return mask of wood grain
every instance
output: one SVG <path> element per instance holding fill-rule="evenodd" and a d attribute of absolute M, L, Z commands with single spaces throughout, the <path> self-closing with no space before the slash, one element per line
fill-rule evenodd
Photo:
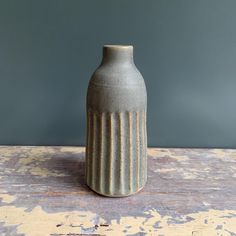
<path fill-rule="evenodd" d="M 100 196 L 90 190 L 85 183 L 85 149 L 81 147 L 33 147 L 1 146 L 0 151 L 0 235 L 24 235 L 28 236 L 65 235 L 148 235 L 187 236 L 236 235 L 236 150 L 206 149 L 162 149 L 152 148 L 148 150 L 148 180 L 144 189 L 137 194 L 129 197 L 115 199 Z"/>

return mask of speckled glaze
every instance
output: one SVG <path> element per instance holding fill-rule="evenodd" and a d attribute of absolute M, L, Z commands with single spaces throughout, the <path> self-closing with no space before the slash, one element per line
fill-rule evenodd
<path fill-rule="evenodd" d="M 147 99 L 145 83 L 142 76 L 136 67 L 133 60 L 133 46 L 111 45 L 105 45 L 103 48 L 103 56 L 102 63 L 93 74 L 88 87 L 87 98 L 87 132 L 86 155 L 86 180 L 89 187 L 96 192 L 103 195 L 113 197 L 118 197 L 127 196 L 137 192 L 145 185 L 147 177 L 147 146 L 146 123 L 146 111 Z"/>

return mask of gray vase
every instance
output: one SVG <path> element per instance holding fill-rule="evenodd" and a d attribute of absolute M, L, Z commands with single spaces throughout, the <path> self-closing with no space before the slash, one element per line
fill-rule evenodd
<path fill-rule="evenodd" d="M 89 187 L 96 192 L 103 195 L 113 197 L 118 197 L 127 196 L 137 192 L 144 187 L 147 177 L 147 146 L 146 123 L 146 111 L 147 99 L 145 83 L 142 76 L 136 67 L 133 60 L 133 46 L 111 45 L 105 45 L 103 48 L 103 56 L 102 63 L 93 74 L 88 87 L 87 98 L 87 132 L 86 155 L 86 180 Z"/>

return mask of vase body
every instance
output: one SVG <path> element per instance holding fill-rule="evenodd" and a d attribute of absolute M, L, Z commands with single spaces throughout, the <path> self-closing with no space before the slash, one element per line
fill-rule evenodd
<path fill-rule="evenodd" d="M 103 58 L 101 64 L 93 74 L 89 83 L 87 94 L 87 102 L 86 106 L 87 112 L 87 130 L 86 153 L 86 181 L 88 186 L 97 193 L 107 196 L 114 197 L 118 197 L 127 196 L 139 191 L 145 185 L 147 178 L 147 144 L 146 115 L 147 99 L 145 83 L 142 76 L 136 67 L 133 61 L 133 46 L 109 45 L 103 46 Z"/>

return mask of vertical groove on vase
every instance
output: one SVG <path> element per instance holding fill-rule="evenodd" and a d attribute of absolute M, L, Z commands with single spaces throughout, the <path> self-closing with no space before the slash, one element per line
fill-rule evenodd
<path fill-rule="evenodd" d="M 99 166 L 99 187 L 98 185 L 99 192 L 104 192 L 104 161 L 104 142 L 105 138 L 104 127 L 104 113 L 102 113 L 100 117 L 100 130 L 99 134 L 100 144 L 100 150 L 99 157 L 100 155 Z"/>
<path fill-rule="evenodd" d="M 89 150 L 90 148 L 89 155 L 89 160 L 90 162 L 88 172 L 89 182 L 89 186 L 91 186 L 92 182 L 92 176 L 93 178 L 92 174 L 93 160 L 93 132 L 94 123 L 93 125 L 93 114 L 90 110 L 89 115 L 89 138 L 90 136 L 89 145 Z"/>
<path fill-rule="evenodd" d="M 118 112 L 114 112 L 113 115 L 113 137 L 112 135 L 113 143 L 113 163 L 112 167 L 113 181 L 113 194 L 118 195 L 119 195 L 120 189 L 120 152 L 119 154 L 120 148 L 120 140 L 119 133 L 120 135 L 119 122 L 119 114 Z"/>
<path fill-rule="evenodd" d="M 103 157 L 102 154 L 102 142 L 103 138 L 102 129 L 102 113 L 98 113 L 97 116 L 97 140 L 97 155 L 96 160 L 95 173 L 96 179 L 95 183 L 95 187 L 99 192 L 100 190 L 101 180 L 102 176 L 101 173 Z"/>
<path fill-rule="evenodd" d="M 93 169 L 93 176 L 96 176 L 93 179 L 93 188 L 97 190 L 99 182 L 100 177 L 98 176 L 99 174 L 98 170 L 99 170 L 100 149 L 101 145 L 100 144 L 100 114 L 96 112 L 94 112 L 94 123 L 95 127 L 94 132 L 95 148 L 94 153 L 95 151 L 95 158 L 93 164 L 94 162 Z"/>
<path fill-rule="evenodd" d="M 137 175 L 136 179 L 137 187 L 135 188 L 139 189 L 140 183 L 139 184 L 140 180 L 139 172 L 140 164 L 140 138 L 139 123 L 139 112 L 135 112 L 136 118 L 136 151 L 137 149 L 136 154 L 137 154 L 136 163 L 136 177 Z"/>
<path fill-rule="evenodd" d="M 142 128 L 142 111 L 139 111 L 138 114 L 139 124 L 138 122 L 139 126 L 139 133 L 138 131 L 139 135 L 139 171 L 138 169 L 139 173 L 139 188 L 143 187 L 142 186 L 142 176 L 143 160 L 143 145 Z"/>
<path fill-rule="evenodd" d="M 132 113 L 130 112 L 128 112 L 128 127 L 127 127 L 129 131 L 129 153 L 128 157 L 129 165 L 129 188 L 130 192 L 133 192 L 133 176 L 134 172 L 133 167 L 133 135 L 132 122 L 133 124 L 132 119 Z"/>
<path fill-rule="evenodd" d="M 109 142 L 110 150 L 109 149 L 110 155 L 110 159 L 108 163 L 109 163 L 109 184 L 108 191 L 109 189 L 109 194 L 113 194 L 114 190 L 114 140 L 115 142 L 114 137 L 114 115 L 115 114 L 111 113 L 109 119 L 109 134 L 110 138 Z"/>
<path fill-rule="evenodd" d="M 145 145 L 146 147 L 145 136 L 145 111 L 143 111 L 141 112 L 142 116 L 141 128 L 142 132 L 141 136 L 142 138 L 142 158 L 141 156 L 142 163 L 141 172 L 142 186 L 145 182 L 145 170 L 146 160 L 145 162 L 146 156 L 146 149 Z"/>
<path fill-rule="evenodd" d="M 124 154 L 126 149 L 124 143 L 124 126 L 123 113 L 119 113 L 118 115 L 119 125 L 119 139 L 120 137 L 119 144 L 120 142 L 119 149 L 119 164 L 120 162 L 119 169 L 119 183 L 120 193 L 121 195 L 124 194 L 125 190 L 124 188 L 125 188 L 124 170 L 124 162 L 125 162 L 124 158 Z"/>
<path fill-rule="evenodd" d="M 96 167 L 97 163 L 97 157 L 98 159 L 97 154 L 97 117 L 96 112 L 93 112 L 93 132 L 92 130 L 93 136 L 92 135 L 93 139 L 92 158 L 92 166 L 91 177 L 92 181 L 91 185 L 93 189 L 95 189 L 97 177 L 96 173 L 97 165 Z"/>
<path fill-rule="evenodd" d="M 103 181 L 103 193 L 109 195 L 110 193 L 110 189 L 109 191 L 110 185 L 109 186 L 110 178 L 110 174 L 109 170 L 110 166 L 110 144 L 111 140 L 110 131 L 110 116 L 108 113 L 104 112 L 104 117 L 103 136 L 104 136 L 103 143 L 103 172 L 104 170 L 103 174 L 102 172 L 104 180 Z"/>
<path fill-rule="evenodd" d="M 140 186 L 142 186 L 143 178 L 143 162 L 144 150 L 143 146 L 144 148 L 143 141 L 144 141 L 143 136 L 143 115 L 141 110 L 139 113 L 139 131 L 140 143 L 139 141 L 140 151 L 139 153 L 140 157 L 140 165 L 139 172 L 140 182 Z"/>

